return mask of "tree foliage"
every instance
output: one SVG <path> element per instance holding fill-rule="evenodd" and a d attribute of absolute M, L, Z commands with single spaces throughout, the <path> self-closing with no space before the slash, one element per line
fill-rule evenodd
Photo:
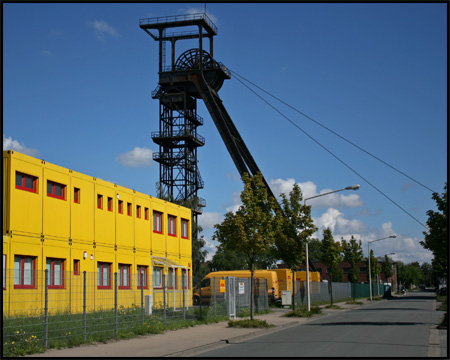
<path fill-rule="evenodd" d="M 289 194 L 289 197 L 281 193 L 281 208 L 277 211 L 275 220 L 276 228 L 276 234 L 275 241 L 277 257 L 283 261 L 291 270 L 299 268 L 305 257 L 305 244 L 308 239 L 317 229 L 313 223 L 310 212 L 310 206 L 302 205 L 302 195 L 301 190 L 298 184 L 294 184 L 293 188 Z"/>
<path fill-rule="evenodd" d="M 424 236 L 424 240 L 419 243 L 426 249 L 430 250 L 433 254 L 432 267 L 436 276 L 447 277 L 448 271 L 447 259 L 448 247 L 447 229 L 448 225 L 448 214 L 447 191 L 447 183 L 445 183 L 444 190 L 441 196 L 437 193 L 433 193 L 432 197 L 436 202 L 438 211 L 431 210 L 427 211 L 428 219 L 426 224 L 428 228 L 428 232 L 423 232 Z"/>
<path fill-rule="evenodd" d="M 261 173 L 252 177 L 246 173 L 242 178 L 244 185 L 244 189 L 241 193 L 240 197 L 242 204 L 235 213 L 229 212 L 225 214 L 224 219 L 221 224 L 216 224 L 213 239 L 218 241 L 225 251 L 235 251 L 241 254 L 245 257 L 248 268 L 252 273 L 252 285 L 253 283 L 253 273 L 259 257 L 265 253 L 270 248 L 274 246 L 275 235 L 274 226 L 274 217 L 275 199 L 268 197 Z M 251 301 L 251 319 L 253 319 L 253 301 Z"/>
<path fill-rule="evenodd" d="M 342 249 L 341 245 L 337 242 L 334 241 L 330 228 L 326 228 L 323 232 L 323 238 L 321 242 L 320 253 L 320 259 L 323 264 L 329 268 L 330 273 L 331 301 L 331 305 L 333 305 L 333 297 L 332 288 L 333 276 L 333 272 L 337 270 L 337 266 L 342 260 L 342 254 L 341 256 Z"/>
<path fill-rule="evenodd" d="M 385 255 L 384 260 L 381 266 L 381 270 L 383 273 L 385 277 L 386 281 L 393 276 L 392 264 L 391 264 L 387 255 Z"/>
<path fill-rule="evenodd" d="M 359 271 L 357 265 L 357 263 L 363 260 L 363 251 L 361 245 L 361 240 L 357 241 L 352 235 L 350 240 L 348 242 L 342 238 L 342 245 L 344 256 L 344 260 L 350 264 L 350 271 L 348 275 L 349 281 L 355 284 L 359 279 Z M 355 300 L 356 296 L 356 288 L 354 285 L 354 292 L 353 290 Z"/>
<path fill-rule="evenodd" d="M 372 249 L 370 251 L 370 273 L 372 281 L 377 278 L 377 276 L 380 272 L 381 271 L 381 267 L 379 263 L 378 264 L 378 260 L 375 256 L 374 258 L 374 253 Z M 365 261 L 367 265 L 367 269 L 369 269 L 369 259 L 367 258 L 366 257 Z"/>
<path fill-rule="evenodd" d="M 406 265 L 398 260 L 397 264 L 398 274 L 398 280 L 404 285 L 408 288 L 412 288 L 412 285 L 417 285 L 423 283 L 423 273 L 418 262 L 413 262 Z"/>

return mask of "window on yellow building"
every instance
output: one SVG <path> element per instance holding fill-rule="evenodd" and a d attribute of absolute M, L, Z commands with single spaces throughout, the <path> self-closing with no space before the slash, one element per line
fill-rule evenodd
<path fill-rule="evenodd" d="M 171 289 L 175 288 L 176 290 L 177 281 L 176 276 L 177 274 L 176 269 L 172 268 L 169 268 L 169 287 Z"/>
<path fill-rule="evenodd" d="M 35 275 L 36 267 L 36 257 L 24 256 L 14 256 L 14 288 L 35 288 L 36 280 L 35 282 L 36 273 Z"/>
<path fill-rule="evenodd" d="M 154 211 L 153 214 L 153 232 L 162 234 L 162 213 L 158 212 L 159 211 Z"/>
<path fill-rule="evenodd" d="M 161 267 L 153 267 L 153 288 L 162 288 L 163 281 L 162 280 L 163 268 Z"/>
<path fill-rule="evenodd" d="M 59 259 L 47 258 L 46 263 L 46 268 L 48 276 L 48 287 L 51 289 L 60 289 L 64 288 L 64 259 Z"/>
<path fill-rule="evenodd" d="M 182 269 L 182 285 L 184 289 L 188 289 L 189 287 L 189 280 L 190 270 Z"/>
<path fill-rule="evenodd" d="M 188 224 L 189 226 L 189 221 L 185 219 L 181 219 L 181 237 L 185 239 L 188 239 L 189 235 L 189 229 Z"/>
<path fill-rule="evenodd" d="M 131 288 L 130 281 L 130 270 L 131 266 L 127 264 L 119 264 L 119 275 L 118 273 L 119 279 L 119 289 L 129 289 Z"/>
<path fill-rule="evenodd" d="M 7 258 L 6 254 L 3 254 L 3 290 L 7 289 L 6 288 L 6 258 Z"/>
<path fill-rule="evenodd" d="M 111 283 L 111 263 L 102 262 L 98 262 L 97 267 L 97 283 L 98 289 L 110 289 L 112 288 Z"/>
<path fill-rule="evenodd" d="M 65 193 L 66 185 L 62 184 L 52 181 L 48 180 L 47 183 L 47 195 L 54 198 L 65 200 Z"/>
<path fill-rule="evenodd" d="M 131 203 L 127 203 L 127 215 L 130 216 L 132 215 L 132 205 Z"/>
<path fill-rule="evenodd" d="M 80 189 L 78 188 L 74 188 L 74 203 L 76 203 L 80 204 Z"/>
<path fill-rule="evenodd" d="M 168 235 L 172 236 L 176 236 L 176 217 L 172 216 L 173 215 L 168 215 Z"/>
<path fill-rule="evenodd" d="M 102 209 L 103 207 L 103 195 L 97 194 L 97 207 L 98 209 Z"/>
<path fill-rule="evenodd" d="M 120 200 L 118 202 L 118 212 L 121 214 L 123 214 L 123 202 L 124 201 Z"/>
<path fill-rule="evenodd" d="M 141 207 L 140 205 L 136 205 L 136 216 L 137 218 L 141 218 Z"/>
<path fill-rule="evenodd" d="M 142 281 L 143 287 L 144 289 L 148 289 L 147 275 L 148 271 L 148 266 L 144 266 L 138 265 L 137 268 L 137 288 L 140 289 L 141 287 L 141 274 L 142 276 Z"/>
<path fill-rule="evenodd" d="M 108 211 L 112 211 L 112 205 L 113 201 L 112 197 L 108 197 L 107 199 L 107 203 Z"/>
<path fill-rule="evenodd" d="M 149 220 L 149 209 L 147 208 L 146 207 L 144 211 L 145 215 L 145 220 Z"/>
<path fill-rule="evenodd" d="M 16 189 L 19 189 L 37 193 L 37 177 L 19 172 L 16 172 Z"/>
<path fill-rule="evenodd" d="M 76 259 L 74 259 L 74 265 L 73 267 L 74 271 L 74 275 L 80 275 L 80 260 Z"/>

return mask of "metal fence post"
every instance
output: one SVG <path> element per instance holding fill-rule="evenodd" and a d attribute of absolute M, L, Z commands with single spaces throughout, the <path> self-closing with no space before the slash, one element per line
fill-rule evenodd
<path fill-rule="evenodd" d="M 182 275 L 182 282 L 181 280 L 182 285 L 183 301 L 183 318 L 185 321 L 186 317 L 186 311 L 185 294 L 186 288 L 185 283 L 186 285 L 186 280 L 183 277 L 183 273 Z M 184 279 L 184 282 L 183 280 Z"/>
<path fill-rule="evenodd" d="M 115 272 L 114 275 L 114 301 L 115 319 L 115 334 L 117 337 L 118 331 L 118 296 L 117 277 L 117 272 Z"/>
<path fill-rule="evenodd" d="M 217 317 L 216 310 L 216 281 L 214 276 L 213 278 L 213 296 L 214 312 L 214 317 Z"/>
<path fill-rule="evenodd" d="M 166 326 L 166 275 L 162 275 L 163 285 L 163 313 L 164 323 Z"/>
<path fill-rule="evenodd" d="M 48 346 L 48 269 L 45 269 L 45 295 L 44 293 L 45 298 L 44 303 L 45 319 L 44 340 L 44 347 L 47 348 Z"/>
<path fill-rule="evenodd" d="M 84 339 L 86 342 L 87 336 L 87 327 L 86 308 L 86 271 L 84 271 L 83 274 L 83 333 Z"/>
<path fill-rule="evenodd" d="M 141 320 L 143 326 L 144 324 L 144 292 L 143 279 L 143 275 L 142 271 L 139 275 L 140 277 L 141 295 Z"/>
<path fill-rule="evenodd" d="M 200 299 L 199 301 L 200 311 L 199 309 L 200 320 L 202 320 L 202 285 L 200 281 L 199 290 L 199 295 Z"/>

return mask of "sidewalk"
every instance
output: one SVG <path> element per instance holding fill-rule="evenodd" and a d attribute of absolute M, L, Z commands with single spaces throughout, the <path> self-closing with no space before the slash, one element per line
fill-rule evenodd
<path fill-rule="evenodd" d="M 227 321 L 211 324 L 199 325 L 174 331 L 168 331 L 162 334 L 140 336 L 132 339 L 112 341 L 58 350 L 52 349 L 40 354 L 29 355 L 28 357 L 164 357 L 162 356 L 173 357 L 191 356 L 226 345 L 227 343 L 240 342 L 250 338 L 267 334 L 285 328 L 300 324 L 338 312 L 346 311 L 370 304 L 369 300 L 363 299 L 363 305 L 357 305 L 337 303 L 343 310 L 326 309 L 321 305 L 323 314 L 314 316 L 310 318 L 293 318 L 281 316 L 290 309 L 274 308 L 271 314 L 255 315 L 256 319 L 265 320 L 270 324 L 276 325 L 272 328 L 264 329 L 227 328 Z"/>

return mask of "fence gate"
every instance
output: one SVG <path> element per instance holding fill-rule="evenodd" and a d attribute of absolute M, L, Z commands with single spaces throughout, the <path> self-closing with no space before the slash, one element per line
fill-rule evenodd
<path fill-rule="evenodd" d="M 228 295 L 227 297 L 228 299 L 228 315 L 230 319 L 232 319 L 230 318 L 236 319 L 236 278 L 234 277 L 228 277 L 228 287 L 227 291 Z"/>

